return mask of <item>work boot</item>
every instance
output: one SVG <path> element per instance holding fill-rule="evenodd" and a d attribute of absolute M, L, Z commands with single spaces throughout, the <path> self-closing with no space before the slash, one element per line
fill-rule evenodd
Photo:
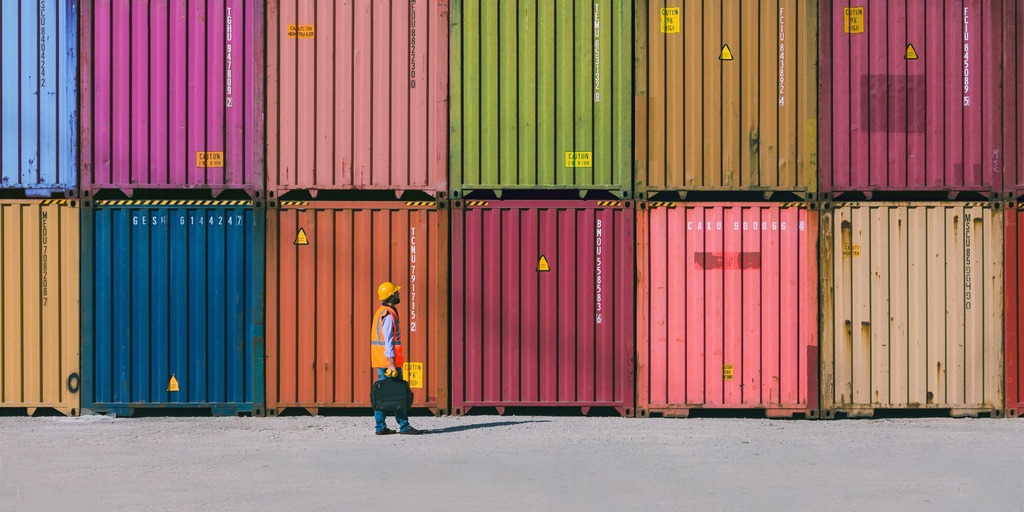
<path fill-rule="evenodd" d="M 398 433 L 405 435 L 419 435 L 426 434 L 429 432 L 426 430 L 420 430 L 413 427 L 408 428 L 410 429 L 403 430 Z"/>
<path fill-rule="evenodd" d="M 377 435 L 385 435 L 394 434 L 395 432 L 396 431 L 386 428 L 383 430 L 375 431 L 376 436 Z"/>

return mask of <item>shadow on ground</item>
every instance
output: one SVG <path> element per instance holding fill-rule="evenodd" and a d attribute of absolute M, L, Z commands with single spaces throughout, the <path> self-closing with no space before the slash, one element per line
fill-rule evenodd
<path fill-rule="evenodd" d="M 429 434 L 440 434 L 451 433 L 475 429 L 518 425 L 528 423 L 546 423 L 551 421 L 549 420 L 530 420 L 526 421 L 502 421 L 486 423 L 481 423 L 455 426 L 438 429 L 431 429 Z"/>

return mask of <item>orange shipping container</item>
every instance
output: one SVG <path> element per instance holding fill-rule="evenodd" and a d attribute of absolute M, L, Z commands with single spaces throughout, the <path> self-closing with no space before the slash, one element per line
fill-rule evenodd
<path fill-rule="evenodd" d="M 78 415 L 80 401 L 80 373 L 79 292 L 80 288 L 79 215 L 76 201 L 61 200 L 24 201 L 0 201 L 0 310 L 0 407 L 25 407 L 30 415 L 39 407 L 51 408 L 65 414 Z"/>
<path fill-rule="evenodd" d="M 267 411 L 272 416 L 289 407 L 302 407 L 315 414 L 319 408 L 346 407 L 370 407 L 370 387 L 376 377 L 370 366 L 370 332 L 373 315 L 380 303 L 375 296 L 378 284 L 389 280 L 402 287 L 402 300 L 399 311 L 407 379 L 413 388 L 415 407 L 425 407 L 437 414 L 445 414 L 448 404 L 448 218 L 445 202 L 282 202 L 279 209 L 270 209 L 267 224 Z"/>

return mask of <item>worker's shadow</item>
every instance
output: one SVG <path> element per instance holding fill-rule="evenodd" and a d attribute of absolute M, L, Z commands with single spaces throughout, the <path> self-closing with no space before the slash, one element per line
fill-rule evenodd
<path fill-rule="evenodd" d="M 444 434 L 476 429 L 518 425 L 528 423 L 543 423 L 550 422 L 550 420 L 530 420 L 526 421 L 502 421 L 486 423 L 481 423 L 455 426 L 438 429 L 431 429 L 430 434 Z"/>

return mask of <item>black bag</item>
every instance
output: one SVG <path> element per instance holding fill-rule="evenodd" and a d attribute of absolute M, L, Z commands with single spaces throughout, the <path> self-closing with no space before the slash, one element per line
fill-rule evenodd
<path fill-rule="evenodd" d="M 413 394 L 407 381 L 393 377 L 385 377 L 384 379 L 375 381 L 371 390 L 371 403 L 374 411 L 394 412 L 411 408 L 413 401 Z"/>

